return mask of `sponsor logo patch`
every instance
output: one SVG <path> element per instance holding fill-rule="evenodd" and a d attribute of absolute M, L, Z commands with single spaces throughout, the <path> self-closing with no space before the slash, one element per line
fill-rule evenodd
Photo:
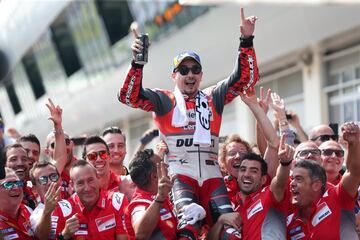
<path fill-rule="evenodd" d="M 259 200 L 258 200 L 247 209 L 247 218 L 249 219 L 255 214 L 263 210 L 263 206 L 260 198 Z"/>
<path fill-rule="evenodd" d="M 113 214 L 99 218 L 95 219 L 96 224 L 99 232 L 107 230 L 115 227 L 116 225 L 115 219 L 115 215 Z"/>
<path fill-rule="evenodd" d="M 324 202 L 320 204 L 319 204 L 316 212 L 312 220 L 312 225 L 315 226 L 319 224 L 322 221 L 331 215 L 332 213 L 330 209 L 326 203 Z"/>

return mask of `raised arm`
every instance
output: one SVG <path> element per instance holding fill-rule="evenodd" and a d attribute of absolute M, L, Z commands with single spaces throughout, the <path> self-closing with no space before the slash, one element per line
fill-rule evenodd
<path fill-rule="evenodd" d="M 64 132 L 62 126 L 62 110 L 59 105 L 55 106 L 52 100 L 49 97 L 48 102 L 46 105 L 50 112 L 50 116 L 47 118 L 53 122 L 53 128 L 54 126 L 53 132 L 55 137 L 55 141 L 54 156 L 55 164 L 59 173 L 60 174 L 61 174 L 67 162 L 67 153 L 65 139 Z"/>
<path fill-rule="evenodd" d="M 344 189 L 348 192 L 350 196 L 355 197 L 360 183 L 360 130 L 358 125 L 354 122 L 348 122 L 341 125 L 341 130 L 343 135 L 343 139 L 348 142 L 348 155 L 346 160 L 347 162 L 347 170 L 343 176 L 340 183 L 343 185 Z"/>
<path fill-rule="evenodd" d="M 257 121 L 256 123 L 256 139 L 259 150 L 262 157 L 264 157 L 267 146 L 267 142 L 262 131 L 260 124 Z M 266 114 L 268 113 L 269 105 L 269 104 L 271 100 L 271 89 L 268 89 L 265 97 L 264 89 L 261 85 L 260 90 L 260 96 L 258 99 L 258 101 L 260 105 Z"/>
<path fill-rule="evenodd" d="M 285 143 L 285 136 L 283 135 L 282 134 L 281 138 L 279 150 L 278 155 L 279 163 L 280 163 L 277 170 L 276 175 L 272 180 L 271 182 L 270 189 L 274 196 L 274 197 L 278 203 L 279 202 L 283 200 L 285 192 L 285 190 L 288 184 L 289 174 L 290 174 L 291 164 L 293 160 L 294 153 L 295 151 L 293 147 Z"/>
<path fill-rule="evenodd" d="M 51 228 L 51 216 L 56 206 L 56 204 L 60 199 L 60 193 L 61 187 L 59 187 L 57 183 L 52 182 L 49 188 L 45 194 L 44 204 L 45 206 L 42 214 L 38 223 L 35 227 L 35 236 L 39 239 L 48 239 L 50 234 Z"/>
<path fill-rule="evenodd" d="M 267 147 L 266 152 L 264 158 L 268 165 L 268 173 L 272 179 L 275 175 L 278 164 L 277 157 L 277 153 L 279 145 L 279 140 L 273 127 L 269 119 L 263 110 L 260 106 L 255 95 L 254 89 L 250 89 L 247 93 L 240 93 L 241 99 L 245 102 L 252 112 L 261 128 L 265 138 L 267 142 Z"/>
<path fill-rule="evenodd" d="M 172 186 L 172 182 L 169 178 L 167 174 L 167 170 L 165 165 L 166 164 L 162 162 L 157 164 L 158 191 L 157 195 L 155 199 L 146 210 L 142 216 L 135 222 L 133 226 L 135 234 L 136 239 L 149 239 L 149 238 L 156 227 L 157 227 L 160 214 L 160 210 L 163 206 L 164 202 L 167 200 L 169 192 L 171 191 Z"/>
<path fill-rule="evenodd" d="M 143 48 L 142 42 L 138 38 L 138 33 L 133 30 L 135 38 L 131 46 L 132 53 L 133 57 L 130 68 L 128 71 L 122 86 L 118 94 L 118 100 L 124 104 L 130 107 L 135 108 L 139 108 L 146 111 L 153 111 L 160 115 L 166 113 L 171 110 L 172 104 L 170 100 L 164 93 L 146 88 L 142 88 L 143 69 L 144 65 L 138 64 L 134 62 L 135 55 L 140 52 Z"/>
<path fill-rule="evenodd" d="M 258 80 L 258 68 L 256 58 L 255 51 L 253 47 L 253 35 L 255 27 L 255 23 L 257 19 L 255 16 L 245 17 L 243 7 L 240 11 L 241 20 L 240 33 L 241 35 L 240 40 L 240 44 L 238 54 L 233 72 L 225 79 L 218 83 L 215 87 L 213 86 L 204 91 L 212 91 L 213 100 L 217 112 L 221 114 L 223 109 L 224 105 L 230 102 L 242 92 L 253 87 Z"/>

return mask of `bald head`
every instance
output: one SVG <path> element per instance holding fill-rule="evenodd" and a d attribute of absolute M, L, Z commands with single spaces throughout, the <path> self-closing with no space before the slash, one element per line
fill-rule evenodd
<path fill-rule="evenodd" d="M 306 141 L 308 142 L 303 142 L 296 147 L 294 155 L 294 159 L 297 161 L 302 160 L 311 160 L 316 161 L 320 163 L 320 156 L 321 152 L 318 147 L 315 143 L 311 141 Z"/>
<path fill-rule="evenodd" d="M 337 140 L 337 136 L 335 136 L 334 131 L 327 125 L 320 125 L 316 126 L 310 131 L 309 136 L 309 140 L 313 141 L 317 146 L 319 146 L 324 142 L 330 140 L 330 139 Z"/>

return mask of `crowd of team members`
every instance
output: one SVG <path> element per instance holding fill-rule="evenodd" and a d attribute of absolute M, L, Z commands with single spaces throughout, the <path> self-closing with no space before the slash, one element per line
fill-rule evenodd
<path fill-rule="evenodd" d="M 126 137 L 118 127 L 111 127 L 104 130 L 102 136 L 90 136 L 84 139 L 82 157 L 72 155 L 74 144 L 62 127 L 62 109 L 50 100 L 46 103 L 54 129 L 47 137 L 42 160 L 40 142 L 34 134 L 17 136 L 14 144 L 4 136 L 4 124 L 0 121 L 0 142 L 2 162 L 5 171 L 0 181 L 0 239 L 153 239 L 295 239 L 344 239 L 348 240 L 359 239 L 355 215 L 359 209 L 357 200 L 360 181 L 360 128 L 355 122 L 348 122 L 340 125 L 340 135 L 327 125 L 320 125 L 313 128 L 308 137 L 301 127 L 298 116 L 294 113 L 286 111 L 284 101 L 276 93 L 260 88 L 260 95 L 256 96 L 253 88 L 258 78 L 258 70 L 252 42 L 256 16 L 246 18 L 241 8 L 240 44 L 235 69 L 228 78 L 205 91 L 198 90 L 202 75 L 200 56 L 192 52 L 185 52 L 175 57 L 172 77 L 179 92 L 175 103 L 173 91 L 142 89 L 142 65 L 135 63 L 136 55 L 144 47 L 139 39 L 135 39 L 132 48 L 134 58 L 119 94 L 119 100 L 128 106 L 154 112 L 155 120 L 161 135 L 167 142 L 159 141 L 154 150 L 145 148 L 147 143 L 156 135 L 156 131 L 146 132 L 136 153 L 131 159 L 128 168 L 122 165 L 126 152 Z M 228 136 L 220 148 L 217 160 L 217 142 L 223 107 L 239 95 L 256 119 L 256 145 L 249 143 L 236 134 Z M 180 126 L 168 121 L 181 119 L 181 110 L 186 119 L 188 111 L 193 118 Z M 275 123 L 271 122 L 267 115 L 270 107 L 275 114 Z M 177 119 L 175 109 L 184 100 Z M 207 142 L 206 147 L 196 143 L 194 139 Z M 178 146 L 181 140 L 185 147 Z"/>
<path fill-rule="evenodd" d="M 102 136 L 91 136 L 85 139 L 81 159 L 73 155 L 73 143 L 62 127 L 62 110 L 50 100 L 47 105 L 54 128 L 47 138 L 44 153 L 48 158 L 40 159 L 40 142 L 34 134 L 19 136 L 15 143 L 5 146 L 2 152 L 5 162 L 6 177 L 0 181 L 0 239 L 135 239 L 182 239 L 176 235 L 178 223 L 171 199 L 172 180 L 168 173 L 164 159 L 168 150 L 166 144 L 160 141 L 154 150 L 149 149 L 143 150 L 145 145 L 155 134 L 147 132 L 141 146 L 129 164 L 129 170 L 122 164 L 126 153 L 126 137 L 117 126 L 105 129 Z M 360 179 L 360 130 L 356 123 L 345 123 L 340 128 L 341 136 L 335 135 L 333 129 L 326 125 L 316 126 L 309 134 L 309 140 L 300 125 L 296 114 L 287 117 L 284 103 L 278 95 L 269 90 L 266 98 L 262 88 L 260 100 L 253 93 L 241 95 L 242 100 L 247 104 L 257 120 L 257 144 L 252 145 L 236 134 L 227 137 L 219 152 L 219 162 L 234 212 L 220 215 L 216 223 L 211 226 L 207 224 L 204 208 L 196 204 L 187 205 L 183 213 L 192 224 L 203 223 L 197 239 L 219 239 L 220 234 L 228 225 L 238 230 L 242 239 L 358 239 L 355 218 L 358 209 L 357 196 Z M 275 129 L 266 114 L 270 105 L 275 113 Z M 295 129 L 300 139 L 294 139 L 290 125 Z"/>

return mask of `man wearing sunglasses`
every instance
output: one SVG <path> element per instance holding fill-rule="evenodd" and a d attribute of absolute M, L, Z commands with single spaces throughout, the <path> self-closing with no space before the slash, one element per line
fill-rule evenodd
<path fill-rule="evenodd" d="M 325 169 L 327 177 L 327 181 L 333 184 L 333 185 L 337 185 L 340 181 L 342 176 L 340 173 L 344 160 L 344 151 L 339 143 L 335 141 L 331 140 L 329 141 L 324 142 L 318 147 L 321 151 L 321 164 L 324 169 Z"/>
<path fill-rule="evenodd" d="M 55 165 L 49 161 L 45 160 L 40 160 L 34 164 L 30 172 L 30 178 L 34 188 L 38 194 L 40 198 L 40 202 L 33 212 L 30 217 L 31 224 L 36 236 L 40 239 L 46 239 L 49 237 L 51 220 L 51 215 L 54 209 L 57 202 L 62 199 L 66 199 L 70 196 L 64 191 L 61 191 L 61 179 L 59 174 Z"/>
<path fill-rule="evenodd" d="M 100 185 L 102 189 L 108 190 L 112 190 L 114 189 L 118 190 L 121 182 L 120 176 L 116 176 L 113 172 L 110 171 L 110 152 L 108 147 L 104 140 L 99 136 L 95 135 L 87 138 L 84 143 L 83 153 L 82 154 L 83 158 L 92 164 L 96 170 L 98 176 L 100 181 Z"/>
<path fill-rule="evenodd" d="M 12 169 L 8 168 L 5 168 L 6 177 L 0 181 L 0 239 L 17 239 L 26 240 L 35 239 L 31 226 L 29 218 L 32 211 L 29 207 L 21 203 L 23 198 L 23 183 Z"/>
<path fill-rule="evenodd" d="M 175 91 L 156 89 L 152 90 L 142 87 L 143 71 L 143 66 L 132 61 L 129 71 L 119 92 L 119 101 L 131 107 L 154 112 L 153 116 L 161 136 L 168 146 L 169 150 L 168 156 L 169 174 L 176 176 L 173 191 L 173 196 L 176 203 L 175 209 L 180 219 L 178 227 L 197 236 L 196 230 L 181 219 L 182 206 L 195 202 L 199 202 L 200 197 L 202 202 L 212 202 L 203 206 L 207 211 L 207 216 L 213 216 L 212 222 L 207 223 L 211 225 L 217 221 L 218 215 L 232 210 L 230 202 L 226 194 L 226 190 L 217 161 L 218 147 L 218 137 L 220 129 L 221 117 L 225 104 L 229 103 L 242 92 L 254 86 L 258 79 L 258 71 L 253 43 L 253 34 L 255 26 L 256 16 L 246 18 L 241 8 L 240 46 L 234 69 L 230 76 L 217 84 L 202 91 L 198 89 L 203 75 L 200 57 L 195 53 L 190 51 L 181 53 L 174 58 L 173 65 L 173 71 L 171 75 L 175 85 Z M 143 48 L 141 40 L 135 39 L 131 47 L 134 58 Z M 184 188 L 188 188 L 192 191 L 180 191 Z M 204 191 L 203 195 L 199 196 L 200 191 Z"/>
<path fill-rule="evenodd" d="M 331 140 L 338 141 L 338 135 L 335 135 L 333 130 L 327 125 L 318 125 L 311 130 L 309 136 L 309 140 L 310 140 L 316 143 L 317 146 L 320 146 L 323 142 Z"/>

